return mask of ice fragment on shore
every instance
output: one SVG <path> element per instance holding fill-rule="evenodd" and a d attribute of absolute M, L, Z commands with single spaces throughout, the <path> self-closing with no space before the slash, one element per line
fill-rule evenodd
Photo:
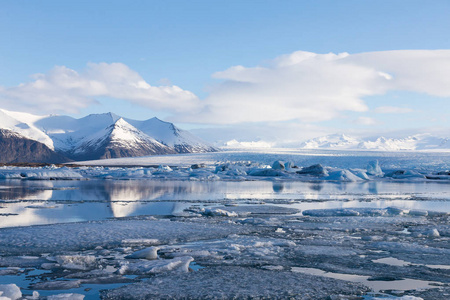
<path fill-rule="evenodd" d="M 61 255 L 55 257 L 56 262 L 62 266 L 64 268 L 68 269 L 83 270 L 87 270 L 95 267 L 96 265 L 96 260 L 95 256 L 87 255 Z"/>
<path fill-rule="evenodd" d="M 157 251 L 161 248 L 157 247 L 150 247 L 135 252 L 130 255 L 129 255 L 124 258 L 133 259 L 142 259 L 153 260 L 158 258 Z"/>
<path fill-rule="evenodd" d="M 85 296 L 81 294 L 73 293 L 65 293 L 61 294 L 51 295 L 47 297 L 47 300 L 83 300 Z"/>
<path fill-rule="evenodd" d="M 14 300 L 18 299 L 22 297 L 22 293 L 19 287 L 15 284 L 0 284 L 0 298 L 4 298 Z"/>
<path fill-rule="evenodd" d="M 162 273 L 173 271 L 188 272 L 189 263 L 195 260 L 191 257 L 185 256 L 183 257 L 178 257 L 173 259 L 169 259 L 148 261 L 141 261 L 133 263 L 124 264 L 117 272 L 122 275 L 127 274 L 144 275 Z"/>
<path fill-rule="evenodd" d="M 225 210 L 219 209 L 204 208 L 200 210 L 200 211 L 202 215 L 214 217 L 217 216 L 236 217 L 239 215 L 233 211 L 231 212 Z"/>

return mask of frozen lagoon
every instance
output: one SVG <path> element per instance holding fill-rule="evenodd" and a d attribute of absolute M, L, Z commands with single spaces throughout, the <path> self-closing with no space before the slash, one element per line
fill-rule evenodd
<path fill-rule="evenodd" d="M 450 247 L 449 243 L 450 181 L 418 178 L 374 178 L 358 181 L 329 181 L 318 178 L 299 178 L 274 176 L 256 177 L 216 173 L 215 167 L 231 161 L 214 157 L 221 154 L 211 154 L 205 167 L 198 170 L 181 169 L 166 173 L 165 169 L 119 168 L 81 169 L 75 172 L 90 180 L 29 180 L 33 171 L 19 170 L 28 177 L 0 180 L 0 284 L 13 283 L 18 285 L 25 297 L 31 297 L 36 290 L 41 298 L 62 293 L 75 293 L 74 297 L 116 299 L 143 298 L 249 298 L 350 299 L 354 296 L 366 299 L 420 297 L 424 299 L 448 299 L 450 294 Z M 384 161 L 377 157 L 382 167 L 413 169 L 429 173 L 446 170 L 449 156 L 436 154 L 413 165 L 418 154 L 411 155 L 410 159 L 396 160 L 395 154 Z M 341 159 L 335 167 L 364 168 L 373 157 L 359 157 L 356 161 Z M 132 253 L 150 247 L 158 247 L 156 260 L 129 258 Z M 281 159 L 280 154 L 259 155 L 260 161 L 251 160 L 264 165 L 266 159 Z M 184 168 L 192 162 L 201 163 L 196 155 L 185 157 Z M 307 163 L 321 163 L 320 158 L 307 157 Z M 16 174 L 18 170 L 6 169 L 3 174 Z M 302 168 L 308 164 L 289 159 Z M 148 160 L 163 160 L 169 157 L 152 157 Z M 41 175 L 48 171 L 60 172 L 56 169 L 38 171 Z M 246 157 L 242 154 L 234 159 Z"/>

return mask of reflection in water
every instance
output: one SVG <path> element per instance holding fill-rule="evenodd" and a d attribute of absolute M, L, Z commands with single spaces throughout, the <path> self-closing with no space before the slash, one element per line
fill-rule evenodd
<path fill-rule="evenodd" d="M 378 193 L 377 183 L 375 182 L 370 182 L 368 183 L 369 187 L 368 189 L 369 193 L 375 194 L 379 194 Z"/>
<path fill-rule="evenodd" d="M 323 184 L 321 183 L 313 183 L 315 184 L 311 184 L 309 187 L 311 190 L 320 192 L 323 188 Z"/>
<path fill-rule="evenodd" d="M 450 212 L 450 191 L 447 184 L 434 183 L 402 183 L 382 181 L 357 183 L 299 182 L 245 181 L 241 182 L 207 181 L 109 180 L 67 181 L 34 181 L 6 180 L 0 182 L 0 227 L 20 226 L 64 222 L 70 222 L 145 215 L 171 215 L 181 211 L 193 203 L 226 203 L 231 201 L 244 202 L 255 200 L 282 204 L 301 209 L 368 207 L 380 207 L 395 206 L 410 209 L 424 209 Z"/>
<path fill-rule="evenodd" d="M 273 190 L 275 193 L 279 193 L 283 192 L 284 188 L 284 183 L 280 182 L 273 182 Z"/>

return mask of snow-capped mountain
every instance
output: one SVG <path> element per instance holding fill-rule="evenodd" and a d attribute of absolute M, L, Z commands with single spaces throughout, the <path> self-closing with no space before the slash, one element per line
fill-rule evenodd
<path fill-rule="evenodd" d="M 162 121 L 155 117 L 145 121 L 139 121 L 128 119 L 124 119 L 129 123 L 141 131 L 159 141 L 169 147 L 174 148 L 177 153 L 215 152 L 217 149 L 203 141 L 189 132 L 176 127 L 174 124 Z"/>
<path fill-rule="evenodd" d="M 4 129 L 10 132 L 17 133 L 20 137 L 41 143 L 56 154 L 65 156 L 67 160 L 87 160 L 105 158 L 125 157 L 196 152 L 207 152 L 218 150 L 187 131 L 178 128 L 171 123 L 164 122 L 156 118 L 143 121 L 122 118 L 112 113 L 94 114 L 78 119 L 67 116 L 50 115 L 46 116 L 38 116 L 24 113 L 12 112 L 0 109 L 0 129 Z M 8 157 L 14 157 L 14 150 L 10 148 Z M 0 157 L 0 162 L 8 162 L 12 159 L 7 160 Z"/>
<path fill-rule="evenodd" d="M 358 139 L 344 134 L 334 134 L 325 136 L 312 139 L 302 143 L 299 148 L 308 149 L 353 149 L 357 148 L 362 141 Z"/>
<path fill-rule="evenodd" d="M 450 149 L 450 139 L 448 138 L 434 136 L 430 134 L 419 134 L 410 136 L 403 138 L 391 138 L 379 137 L 362 139 L 364 138 L 356 138 L 341 134 L 335 134 L 309 140 L 301 144 L 299 148 L 306 149 L 324 149 L 347 150 L 365 150 L 388 151 L 417 150 L 446 150 Z"/>

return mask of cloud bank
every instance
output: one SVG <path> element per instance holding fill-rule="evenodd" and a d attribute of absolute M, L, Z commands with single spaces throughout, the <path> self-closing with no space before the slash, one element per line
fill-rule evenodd
<path fill-rule="evenodd" d="M 180 119 L 187 122 L 198 122 L 222 124 L 249 122 L 280 121 L 297 120 L 303 122 L 315 122 L 329 120 L 337 117 L 343 112 L 365 112 L 369 109 L 364 100 L 368 96 L 380 95 L 397 90 L 417 92 L 440 97 L 450 97 L 450 50 L 400 50 L 354 54 L 343 53 L 339 54 L 322 54 L 300 51 L 278 57 L 269 62 L 266 66 L 249 67 L 235 66 L 224 71 L 213 74 L 214 78 L 223 80 L 202 103 L 203 110 L 195 115 L 178 115 L 172 119 Z M 413 111 L 408 108 L 381 107 L 375 111 L 379 113 L 404 113 Z M 374 120 L 367 118 L 358 118 L 360 124 L 370 125 L 377 124 Z"/>
<path fill-rule="evenodd" d="M 168 86 L 150 86 L 138 73 L 121 63 L 89 63 L 84 71 L 80 73 L 64 66 L 57 66 L 45 74 L 36 74 L 32 76 L 33 81 L 13 87 L 0 87 L 0 99 L 2 108 L 39 113 L 53 113 L 57 112 L 72 113 L 76 112 L 95 103 L 98 97 L 109 97 L 128 101 L 133 104 L 158 110 L 164 110 L 174 112 L 190 112 L 199 106 L 199 99 L 191 92 L 174 85 Z"/>

